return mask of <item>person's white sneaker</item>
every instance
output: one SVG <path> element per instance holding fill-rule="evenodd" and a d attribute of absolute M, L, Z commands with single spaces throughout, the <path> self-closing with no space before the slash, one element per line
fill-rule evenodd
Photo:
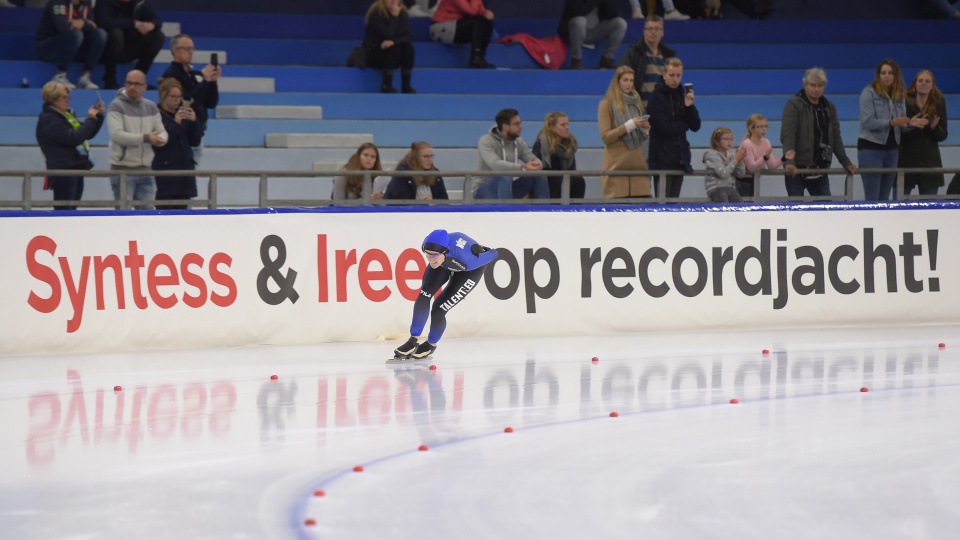
<path fill-rule="evenodd" d="M 73 90 L 77 87 L 72 83 L 71 83 L 67 77 L 66 72 L 62 73 L 57 73 L 51 80 L 51 82 L 56 82 L 62 84 L 70 90 Z"/>
<path fill-rule="evenodd" d="M 643 19 L 645 18 L 642 10 L 639 6 L 632 11 L 632 18 L 635 19 Z"/>
<path fill-rule="evenodd" d="M 90 78 L 90 74 L 85 74 L 79 78 L 77 83 L 77 87 L 81 89 L 87 89 L 98 90 L 100 87 L 92 82 Z"/>
<path fill-rule="evenodd" d="M 676 10 L 664 13 L 663 20 L 689 20 L 690 16 L 686 15 Z"/>

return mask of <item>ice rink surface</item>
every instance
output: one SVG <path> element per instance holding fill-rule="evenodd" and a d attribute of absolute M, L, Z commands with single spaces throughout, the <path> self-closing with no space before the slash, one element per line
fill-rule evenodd
<path fill-rule="evenodd" d="M 956 327 L 599 336 L 557 339 L 445 339 L 431 361 L 398 366 L 384 364 L 398 342 L 0 358 L 0 478 L 0 537 L 12 539 L 213 539 L 310 538 L 523 539 L 540 538 L 745 539 L 956 538 L 960 522 L 960 341 Z"/>

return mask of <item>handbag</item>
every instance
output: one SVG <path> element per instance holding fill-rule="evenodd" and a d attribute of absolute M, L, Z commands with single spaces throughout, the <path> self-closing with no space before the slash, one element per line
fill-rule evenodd
<path fill-rule="evenodd" d="M 348 56 L 346 63 L 347 67 L 356 67 L 361 69 L 365 69 L 367 64 L 366 51 L 363 47 L 355 47 Z"/>

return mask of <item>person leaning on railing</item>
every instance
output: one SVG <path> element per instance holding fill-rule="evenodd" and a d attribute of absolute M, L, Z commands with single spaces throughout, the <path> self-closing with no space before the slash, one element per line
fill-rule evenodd
<path fill-rule="evenodd" d="M 542 162 L 544 171 L 554 170 L 563 171 L 576 170 L 576 153 L 578 146 L 576 138 L 571 134 L 569 116 L 562 112 L 554 112 L 546 115 L 544 124 L 532 149 L 533 153 Z M 581 199 L 585 197 L 585 180 L 583 176 L 570 176 L 570 197 Z M 561 198 L 562 176 L 547 176 L 550 198 L 557 199 Z"/>
<path fill-rule="evenodd" d="M 349 158 L 348 163 L 340 170 L 347 173 L 354 171 L 383 171 L 378 148 L 375 144 L 368 142 L 360 145 L 355 153 Z M 364 178 L 363 174 L 343 174 L 334 178 L 331 199 L 335 201 L 351 199 L 358 199 L 362 197 Z M 371 199 L 383 199 L 383 193 L 374 191 L 371 195 Z M 374 176 L 371 176 L 370 181 L 373 182 Z"/>
<path fill-rule="evenodd" d="M 386 199 L 425 200 L 445 199 L 449 198 L 442 176 L 430 174 L 412 176 L 393 176 L 390 181 L 382 198 Z M 426 141 L 416 141 L 411 144 L 411 148 L 401 161 L 397 164 L 396 171 L 438 171 L 434 164 L 434 157 L 433 148 Z"/>
<path fill-rule="evenodd" d="M 837 110 L 834 104 L 823 96 L 828 77 L 822 68 L 815 67 L 807 70 L 802 81 L 804 87 L 786 102 L 782 115 L 780 142 L 785 155 L 785 187 L 789 197 L 803 196 L 806 189 L 811 196 L 831 196 L 829 176 L 821 173 L 798 174 L 798 169 L 829 169 L 834 156 L 850 174 L 856 174 L 857 168 L 847 156 L 842 138 Z M 792 158 L 786 156 L 791 151 L 795 152 Z"/>

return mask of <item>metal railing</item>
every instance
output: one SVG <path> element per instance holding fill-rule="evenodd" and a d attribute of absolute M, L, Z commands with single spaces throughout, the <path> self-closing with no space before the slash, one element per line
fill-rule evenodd
<path fill-rule="evenodd" d="M 707 174 L 702 169 L 689 173 L 677 170 L 604 171 L 594 170 L 572 171 L 482 171 L 436 171 L 446 178 L 464 177 L 463 199 L 425 200 L 371 199 L 372 178 L 378 176 L 420 176 L 424 171 L 350 171 L 351 175 L 364 176 L 363 189 L 359 198 L 344 200 L 298 198 L 294 199 L 270 199 L 268 190 L 269 180 L 289 178 L 326 178 L 344 175 L 344 171 L 262 171 L 206 170 L 184 171 L 117 170 L 107 171 L 46 170 L 0 170 L 0 180 L 20 177 L 22 199 L 0 200 L 0 208 L 19 208 L 25 210 L 58 206 L 75 206 L 83 208 L 106 208 L 129 209 L 143 202 L 130 199 L 127 190 L 126 176 L 195 176 L 209 178 L 206 197 L 186 200 L 149 200 L 149 205 L 161 208 L 166 205 L 187 205 L 212 209 L 234 207 L 319 207 L 323 206 L 485 204 L 638 204 L 701 203 L 710 201 L 705 197 L 691 197 L 669 198 L 665 196 L 666 176 L 703 177 Z M 37 200 L 32 197 L 33 179 L 46 176 L 119 177 L 118 199 L 66 201 Z M 557 199 L 475 199 L 474 190 L 485 178 L 495 176 L 562 176 L 561 197 Z M 570 176 L 582 176 L 592 181 L 598 181 L 601 176 L 658 176 L 661 189 L 655 196 L 648 198 L 599 198 L 571 199 L 570 194 Z M 749 202 L 783 202 L 854 201 L 854 176 L 843 169 L 799 169 L 798 174 L 844 175 L 844 194 L 825 196 L 763 196 L 764 183 L 783 181 L 784 171 L 766 171 L 754 177 L 755 196 L 743 198 Z M 899 168 L 895 169 L 860 169 L 857 174 L 897 172 L 893 196 L 898 200 L 959 199 L 957 195 L 904 195 L 904 176 L 910 173 L 936 173 L 957 174 L 960 168 Z M 258 199 L 256 204 L 222 204 L 217 200 L 221 182 L 258 178 Z"/>

